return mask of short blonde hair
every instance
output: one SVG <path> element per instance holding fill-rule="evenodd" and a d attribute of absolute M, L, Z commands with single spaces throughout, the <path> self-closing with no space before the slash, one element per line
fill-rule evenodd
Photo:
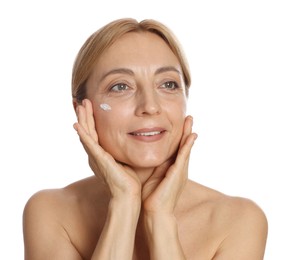
<path fill-rule="evenodd" d="M 81 102 L 86 96 L 86 83 L 93 69 L 103 52 L 113 44 L 118 39 L 127 33 L 132 32 L 150 32 L 155 34 L 162 38 L 167 44 L 178 59 L 182 69 L 187 95 L 191 82 L 189 67 L 182 49 L 177 39 L 171 31 L 171 30 L 161 23 L 157 21 L 149 19 L 143 20 L 139 22 L 134 19 L 126 18 L 112 21 L 91 35 L 83 45 L 78 53 L 73 67 L 72 76 L 72 96 L 77 102 Z"/>

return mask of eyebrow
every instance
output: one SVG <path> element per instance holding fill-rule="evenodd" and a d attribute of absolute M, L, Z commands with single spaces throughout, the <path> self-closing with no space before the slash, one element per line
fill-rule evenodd
<path fill-rule="evenodd" d="M 173 66 L 165 66 L 167 67 L 162 67 L 157 69 L 155 73 L 156 74 L 158 74 L 171 71 L 175 72 L 181 75 L 183 74 L 178 70 L 178 69 Z"/>
<path fill-rule="evenodd" d="M 133 76 L 134 74 L 135 73 L 131 70 L 126 68 L 118 68 L 111 70 L 107 72 L 104 74 L 103 75 L 101 78 L 101 80 L 105 79 L 108 76 L 114 74 L 125 74 Z"/>
<path fill-rule="evenodd" d="M 136 75 L 135 74 L 131 69 L 125 68 L 118 68 L 111 70 L 105 73 L 101 78 L 101 80 L 104 80 L 107 76 L 115 74 L 124 74 L 132 76 Z M 172 66 L 164 66 L 166 67 L 161 67 L 156 70 L 155 73 L 157 75 L 166 72 L 172 71 L 178 73 L 179 75 L 183 75 L 182 74 L 176 67 Z"/>

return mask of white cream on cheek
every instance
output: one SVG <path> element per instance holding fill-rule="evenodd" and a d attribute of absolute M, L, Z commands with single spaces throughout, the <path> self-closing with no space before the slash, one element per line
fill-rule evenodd
<path fill-rule="evenodd" d="M 100 104 L 100 108 L 105 111 L 107 111 L 111 110 L 111 106 L 105 103 L 101 103 L 103 104 Z"/>

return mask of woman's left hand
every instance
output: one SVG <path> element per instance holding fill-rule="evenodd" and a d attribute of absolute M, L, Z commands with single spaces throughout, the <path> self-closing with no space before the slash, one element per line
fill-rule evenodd
<path fill-rule="evenodd" d="M 172 158 L 163 164 L 156 168 L 151 176 L 147 181 L 142 188 L 142 203 L 144 214 L 173 214 L 174 209 L 181 194 L 188 178 L 188 166 L 191 149 L 198 135 L 192 132 L 193 119 L 190 115 L 185 119 L 183 132 L 176 158 Z"/>

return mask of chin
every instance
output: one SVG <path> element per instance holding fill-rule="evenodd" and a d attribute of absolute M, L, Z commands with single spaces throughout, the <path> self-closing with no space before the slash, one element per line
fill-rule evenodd
<path fill-rule="evenodd" d="M 149 157 L 145 156 L 144 158 L 138 158 L 134 157 L 130 159 L 121 161 L 123 162 L 123 163 L 128 165 L 133 168 L 140 168 L 142 169 L 155 168 L 161 165 L 171 158 L 171 156 L 155 156 Z"/>

